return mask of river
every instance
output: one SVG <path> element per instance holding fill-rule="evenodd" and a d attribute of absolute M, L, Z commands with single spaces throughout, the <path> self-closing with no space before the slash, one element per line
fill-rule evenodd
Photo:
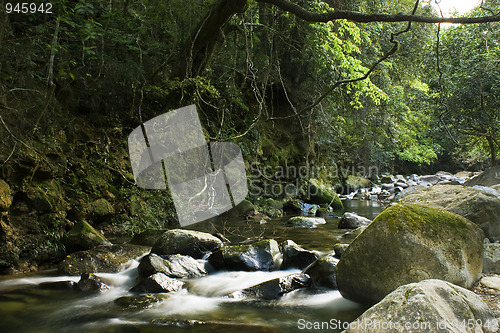
<path fill-rule="evenodd" d="M 278 300 L 263 300 L 237 297 L 237 291 L 270 279 L 299 271 L 295 270 L 267 272 L 221 272 L 187 281 L 188 288 L 173 294 L 164 300 L 145 310 L 127 310 L 113 302 L 120 297 L 132 294 L 127 291 L 136 283 L 138 260 L 131 260 L 127 269 L 119 273 L 98 273 L 112 288 L 108 291 L 95 296 L 67 290 L 51 290 L 40 288 L 38 283 L 71 280 L 77 282 L 79 277 L 72 276 L 59 276 L 56 270 L 33 273 L 22 276 L 0 276 L 0 332 L 87 332 L 142 332 L 299 332 L 322 325 L 323 331 L 339 332 L 343 329 L 335 329 L 353 320 L 363 312 L 365 308 L 342 297 L 337 290 L 307 291 L 299 290 L 286 295 Z M 259 224 L 243 221 L 220 221 L 194 225 L 193 229 L 222 233 L 232 240 L 240 240 L 259 237 L 273 238 L 279 241 L 291 239 L 307 249 L 329 252 L 342 233 L 337 227 L 339 216 L 327 217 L 327 224 L 311 228 L 291 228 L 285 224 L 286 218 L 274 219 L 265 224 Z M 373 219 L 383 208 L 374 201 L 345 201 L 345 210 Z M 226 297 L 234 292 L 236 297 Z"/>

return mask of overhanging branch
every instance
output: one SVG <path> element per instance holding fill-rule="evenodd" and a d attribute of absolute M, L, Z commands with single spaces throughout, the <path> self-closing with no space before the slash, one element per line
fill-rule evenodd
<path fill-rule="evenodd" d="M 478 24 L 479 23 L 500 22 L 500 15 L 494 15 L 479 17 L 464 17 L 454 18 L 411 15 L 399 13 L 397 14 L 366 14 L 354 11 L 338 10 L 330 11 L 322 13 L 313 12 L 309 11 L 298 5 L 288 0 L 255 0 L 258 2 L 273 5 L 291 13 L 304 20 L 311 22 L 326 22 L 344 19 L 349 21 L 361 23 L 378 22 L 410 22 L 433 23 Z"/>

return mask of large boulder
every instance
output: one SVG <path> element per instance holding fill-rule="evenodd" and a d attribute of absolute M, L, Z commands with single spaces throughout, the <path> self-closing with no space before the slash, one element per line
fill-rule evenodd
<path fill-rule="evenodd" d="M 466 186 L 477 186 L 475 185 L 483 186 L 487 186 L 489 187 L 494 186 L 500 184 L 500 165 L 496 165 L 496 166 L 490 168 L 486 170 L 477 176 L 470 179 L 466 182 L 465 183 Z"/>
<path fill-rule="evenodd" d="M 0 179 L 0 211 L 4 211 L 8 210 L 12 203 L 13 196 L 10 187 L 4 180 Z"/>
<path fill-rule="evenodd" d="M 500 274 L 500 243 L 491 243 L 486 240 L 484 246 L 483 272 L 483 273 L 488 274 Z"/>
<path fill-rule="evenodd" d="M 184 284 L 183 282 L 169 277 L 163 273 L 156 273 L 139 282 L 139 283 L 130 290 L 131 292 L 144 293 L 165 293 L 174 292 L 180 290 Z"/>
<path fill-rule="evenodd" d="M 130 258 L 121 255 L 117 255 L 107 249 L 101 248 L 95 248 L 90 250 L 76 252 L 69 255 L 58 265 L 59 272 L 64 275 L 80 275 L 84 273 L 95 273 L 99 272 L 108 273 L 113 273 L 121 271 L 126 268 Z"/>
<path fill-rule="evenodd" d="M 415 203 L 443 209 L 455 213 L 464 217 L 479 225 L 489 239 L 493 241 L 500 241 L 500 201 L 496 196 L 477 189 L 463 186 L 451 185 L 436 185 L 432 187 L 417 191 L 403 198 L 400 203 Z"/>
<path fill-rule="evenodd" d="M 284 270 L 292 268 L 304 269 L 312 263 L 318 258 L 318 254 L 314 252 L 306 250 L 301 247 L 297 244 L 291 240 L 287 240 L 280 244 L 281 246 L 281 251 L 283 255 L 283 260 L 280 269 Z"/>
<path fill-rule="evenodd" d="M 79 221 L 71 230 L 64 235 L 64 242 L 66 249 L 70 252 L 81 251 L 90 249 L 95 247 L 99 245 L 111 244 L 102 234 L 95 229 L 88 223 L 84 221 Z"/>
<path fill-rule="evenodd" d="M 468 290 L 444 281 L 432 279 L 401 286 L 387 296 L 379 303 L 367 310 L 355 321 L 351 323 L 345 333 L 368 332 L 378 333 L 383 332 L 448 332 L 461 333 L 478 332 L 491 333 L 498 332 L 498 323 L 491 311 L 479 296 Z"/>
<path fill-rule="evenodd" d="M 329 186 L 323 182 L 317 179 L 310 179 L 308 185 L 308 199 L 311 203 L 318 204 L 329 204 L 334 210 L 338 210 L 343 209 L 343 205 L 333 186 Z"/>
<path fill-rule="evenodd" d="M 162 273 L 172 278 L 198 277 L 207 274 L 204 265 L 191 257 L 183 255 L 170 255 L 162 257 L 152 253 L 142 258 L 138 268 L 139 275 L 145 277 L 158 273 Z"/>
<path fill-rule="evenodd" d="M 220 248 L 223 244 L 220 239 L 210 234 L 191 230 L 177 229 L 173 229 L 165 232 L 162 235 L 153 246 L 151 252 L 160 255 L 181 254 L 188 255 L 199 260 L 208 253 Z"/>
<path fill-rule="evenodd" d="M 445 280 L 466 288 L 471 288 L 481 275 L 483 258 L 483 232 L 477 225 L 458 215 L 439 209 L 419 205 L 397 204 L 383 211 L 350 245 L 346 250 L 337 266 L 337 280 L 338 288 L 343 296 L 357 302 L 370 305 L 376 303 L 398 287 L 402 285 L 427 279 L 438 279 Z"/>
<path fill-rule="evenodd" d="M 364 227 L 371 223 L 371 222 L 372 221 L 367 218 L 358 215 L 355 213 L 348 212 L 344 213 L 339 222 L 338 228 L 343 229 L 355 229 L 360 227 Z"/>
<path fill-rule="evenodd" d="M 271 239 L 258 241 L 252 244 L 248 244 L 225 246 L 211 255 L 208 260 L 211 265 L 217 269 L 222 269 L 248 271 L 269 271 L 279 268 L 279 261 L 278 259 L 280 252 L 277 241 Z"/>

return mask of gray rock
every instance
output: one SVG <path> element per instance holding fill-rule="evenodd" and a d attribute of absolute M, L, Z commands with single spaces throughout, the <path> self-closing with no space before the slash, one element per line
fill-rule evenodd
<path fill-rule="evenodd" d="M 331 254 L 320 258 L 308 268 L 305 272 L 305 274 L 309 275 L 315 286 L 320 287 L 332 289 L 336 289 L 337 287 L 336 277 L 337 269 L 337 263 L 340 261 Z"/>
<path fill-rule="evenodd" d="M 453 332 L 459 333 L 480 332 L 491 333 L 498 332 L 498 323 L 491 311 L 479 296 L 468 290 L 440 280 L 427 280 L 420 282 L 403 285 L 388 295 L 379 303 L 370 308 L 351 324 L 345 333 L 368 332 L 368 333 L 391 332 Z M 383 330 L 374 324 L 382 325 L 388 323 L 392 324 L 394 329 Z M 472 322 L 472 326 L 467 325 Z"/>
<path fill-rule="evenodd" d="M 366 229 L 366 227 L 359 227 L 357 228 L 349 231 L 340 236 L 337 236 L 337 240 L 342 243 L 349 242 L 349 243 L 354 239 Z"/>
<path fill-rule="evenodd" d="M 413 174 L 411 175 L 410 175 L 409 179 L 414 182 L 417 183 L 418 183 L 420 177 L 418 175 L 414 174 Z"/>
<path fill-rule="evenodd" d="M 459 178 L 469 178 L 475 175 L 473 174 L 475 173 L 468 171 L 461 171 L 459 172 L 455 174 L 454 173 L 454 177 Z"/>
<path fill-rule="evenodd" d="M 110 287 L 103 282 L 100 277 L 97 276 L 92 273 L 85 273 L 81 275 L 81 279 L 77 284 L 78 291 L 79 290 L 86 293 L 98 293 L 106 291 L 110 289 Z"/>
<path fill-rule="evenodd" d="M 321 224 L 326 224 L 326 220 L 323 218 L 312 217 L 304 216 L 297 216 L 291 218 L 286 222 L 289 224 L 295 226 L 313 226 Z"/>
<path fill-rule="evenodd" d="M 419 178 L 418 184 L 424 186 L 431 186 L 437 184 L 441 179 L 439 176 L 435 175 L 424 175 Z"/>
<path fill-rule="evenodd" d="M 405 197 L 419 190 L 426 188 L 426 187 L 419 185 L 415 185 L 417 186 L 412 186 L 405 189 L 401 192 L 396 195 L 395 199 L 396 201 L 400 200 Z"/>
<path fill-rule="evenodd" d="M 383 184 L 391 184 L 397 181 L 397 178 L 392 175 L 386 175 L 382 177 L 380 181 Z"/>
<path fill-rule="evenodd" d="M 130 290 L 131 292 L 144 293 L 165 293 L 174 292 L 180 290 L 184 284 L 183 282 L 172 278 L 168 276 L 163 273 L 156 273 L 144 279 L 131 289 Z"/>
<path fill-rule="evenodd" d="M 369 305 L 374 304 L 401 285 L 428 279 L 438 278 L 470 289 L 481 275 L 483 252 L 483 233 L 477 225 L 458 215 L 434 208 L 424 206 L 397 204 L 386 209 L 352 242 L 343 255 L 337 267 L 337 286 L 343 296 L 357 302 Z"/>
<path fill-rule="evenodd" d="M 221 240 L 216 237 L 206 233 L 196 231 L 180 229 L 173 229 L 165 232 L 163 234 L 153 246 L 151 252 L 160 255 L 181 254 L 190 256 L 196 259 L 203 258 L 204 255 L 220 248 L 223 244 Z"/>
<path fill-rule="evenodd" d="M 500 243 L 491 243 L 486 239 L 484 246 L 483 270 L 483 273 L 488 274 L 500 274 Z"/>
<path fill-rule="evenodd" d="M 470 187 L 446 185 L 438 185 L 417 191 L 403 198 L 400 203 L 415 203 L 443 209 L 447 210 L 465 217 L 480 226 L 485 233 L 486 237 L 493 241 L 500 241 L 500 200 L 495 196 Z"/>
<path fill-rule="evenodd" d="M 277 241 L 271 239 L 259 241 L 252 244 L 225 246 L 211 255 L 208 260 L 213 267 L 217 269 L 239 270 L 246 271 L 267 271 L 279 268 L 278 257 L 280 253 Z"/>
<path fill-rule="evenodd" d="M 153 253 L 152 253 L 142 258 L 138 268 L 139 276 L 146 277 L 158 273 L 162 273 L 172 278 L 176 278 L 199 277 L 207 274 L 204 265 L 191 257 L 183 255 L 170 255 L 161 257 Z"/>
<path fill-rule="evenodd" d="M 372 222 L 368 219 L 364 217 L 358 215 L 355 213 L 347 212 L 343 214 L 343 215 L 339 222 L 338 228 L 343 229 L 355 229 L 357 228 L 366 226 Z"/>
<path fill-rule="evenodd" d="M 395 185 L 397 187 L 402 187 L 400 188 L 404 189 L 408 188 L 408 184 L 405 182 L 396 182 Z"/>
<path fill-rule="evenodd" d="M 404 176 L 402 175 L 398 175 L 400 174 L 396 175 L 396 182 L 399 182 L 406 183 L 406 180 Z"/>
<path fill-rule="evenodd" d="M 308 266 L 318 258 L 318 254 L 304 249 L 291 240 L 286 240 L 281 245 L 281 251 L 283 254 L 283 260 L 280 269 L 285 270 L 291 268 L 297 268 L 302 269 Z"/>
<path fill-rule="evenodd" d="M 500 165 L 497 165 L 493 167 L 486 170 L 477 176 L 468 180 L 465 184 L 467 186 L 471 186 L 471 187 L 475 185 L 486 186 L 492 186 L 500 184 Z"/>
<path fill-rule="evenodd" d="M 273 279 L 245 289 L 239 292 L 233 293 L 232 296 L 238 298 L 242 296 L 245 297 L 256 297 L 266 299 L 277 299 L 285 294 L 298 289 L 310 287 L 311 282 L 309 277 L 307 274 L 297 273 L 296 273 Z"/>
<path fill-rule="evenodd" d="M 493 289 L 497 291 L 500 291 L 500 277 L 496 276 L 484 276 L 480 281 L 480 283 L 484 286 L 488 288 Z"/>

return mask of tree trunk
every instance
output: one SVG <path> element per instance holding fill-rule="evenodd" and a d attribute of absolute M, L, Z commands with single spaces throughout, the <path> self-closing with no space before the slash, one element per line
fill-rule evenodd
<path fill-rule="evenodd" d="M 229 20 L 236 14 L 245 12 L 248 6 L 247 0 L 216 0 L 209 12 L 201 21 L 186 41 L 180 54 L 179 64 L 173 72 L 174 77 L 184 78 L 197 76 L 201 74 L 206 67 L 214 51 L 216 45 L 222 35 L 222 30 Z"/>
<path fill-rule="evenodd" d="M 496 165 L 496 148 L 495 143 L 492 137 L 491 136 L 487 137 L 487 138 L 490 150 L 491 165 L 492 167 Z"/>

